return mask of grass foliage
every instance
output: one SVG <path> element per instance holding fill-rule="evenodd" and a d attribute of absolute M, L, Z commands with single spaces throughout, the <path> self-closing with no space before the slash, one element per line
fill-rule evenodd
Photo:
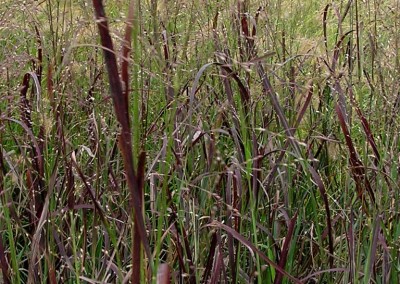
<path fill-rule="evenodd" d="M 1 3 L 0 14 L 0 273 L 4 283 L 368 283 L 399 283 L 400 267 L 399 177 L 400 35 L 400 2 L 392 0 L 290 1 L 208 0 L 133 0 L 127 1 L 17 0 Z"/>

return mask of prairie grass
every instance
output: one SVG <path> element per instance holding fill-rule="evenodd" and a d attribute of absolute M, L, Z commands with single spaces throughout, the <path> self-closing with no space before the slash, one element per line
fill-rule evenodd
<path fill-rule="evenodd" d="M 5 283 L 399 283 L 400 224 L 399 219 L 399 178 L 400 35 L 400 2 L 391 0 L 377 1 L 320 1 L 180 0 L 83 1 L 61 0 L 22 1 L 3 2 L 0 12 L 0 274 Z"/>

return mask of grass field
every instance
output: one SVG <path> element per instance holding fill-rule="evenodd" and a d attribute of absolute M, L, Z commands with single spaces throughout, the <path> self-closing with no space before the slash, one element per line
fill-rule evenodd
<path fill-rule="evenodd" d="M 400 118 L 400 2 L 396 0 L 291 1 L 287 0 L 177 0 L 86 1 L 82 0 L 5 1 L 0 8 L 0 273 L 3 283 L 369 283 L 400 283 L 400 195 Z"/>

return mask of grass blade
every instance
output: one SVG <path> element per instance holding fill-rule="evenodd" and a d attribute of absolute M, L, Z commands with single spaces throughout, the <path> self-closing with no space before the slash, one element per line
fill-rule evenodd
<path fill-rule="evenodd" d="M 288 230 L 283 246 L 280 256 L 279 263 L 278 265 L 283 269 L 285 268 L 286 263 L 289 250 L 289 247 L 291 243 L 294 231 L 295 226 L 297 221 L 297 215 L 298 217 L 297 211 L 290 221 Z M 274 284 L 277 284 L 282 282 L 283 274 L 279 272 L 278 272 L 274 281 Z"/>
<path fill-rule="evenodd" d="M 113 100 L 116 117 L 121 126 L 119 146 L 122 153 L 128 184 L 130 191 L 130 198 L 132 206 L 134 210 L 135 230 L 137 230 L 139 234 L 147 256 L 151 265 L 151 253 L 144 223 L 142 211 L 142 196 L 140 196 L 141 189 L 140 189 L 134 167 L 134 162 L 132 150 L 132 140 L 129 115 L 128 104 L 127 98 L 123 94 L 122 88 L 119 76 L 116 58 L 108 26 L 108 22 L 105 14 L 104 7 L 101 0 L 93 0 L 93 6 L 95 11 L 96 21 L 98 28 L 103 49 L 104 56 L 106 64 L 112 99 Z M 141 270 L 141 263 L 133 263 L 133 269 Z M 140 254 L 140 251 L 135 251 L 134 254 Z"/>
<path fill-rule="evenodd" d="M 252 251 L 260 256 L 260 258 L 273 267 L 279 272 L 290 279 L 293 283 L 297 283 L 298 284 L 302 283 L 301 281 L 291 275 L 270 259 L 261 251 L 257 249 L 254 245 L 235 230 L 217 221 L 214 221 L 210 224 L 206 226 L 216 227 L 220 228 L 229 233 L 236 239 L 245 246 Z"/>

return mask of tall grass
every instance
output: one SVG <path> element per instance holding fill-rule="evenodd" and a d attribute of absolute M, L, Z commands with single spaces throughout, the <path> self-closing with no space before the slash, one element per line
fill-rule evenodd
<path fill-rule="evenodd" d="M 193 0 L 167 1 L 6 1 L 0 10 L 0 154 L 0 275 L 5 283 L 385 283 L 399 283 L 399 118 L 399 2 L 390 0 L 380 1 L 197 1 Z"/>

